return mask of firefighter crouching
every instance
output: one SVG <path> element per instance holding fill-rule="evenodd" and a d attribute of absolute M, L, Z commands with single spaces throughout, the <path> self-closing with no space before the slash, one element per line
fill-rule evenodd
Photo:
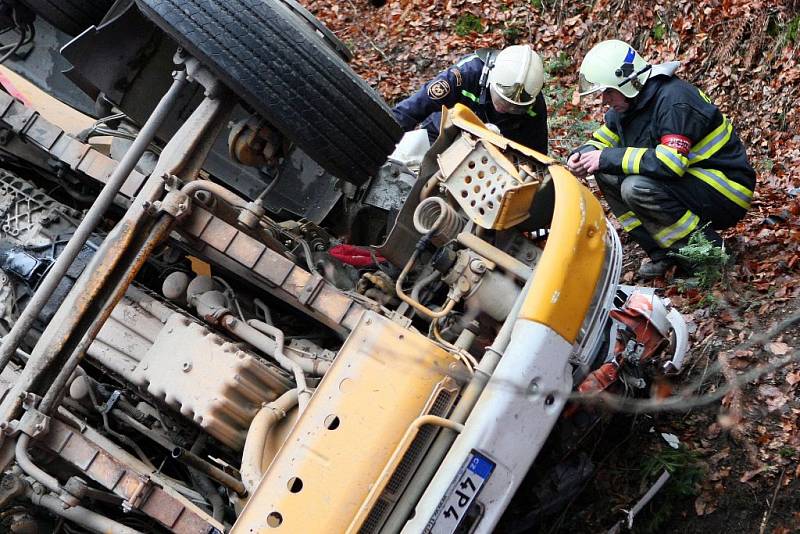
<path fill-rule="evenodd" d="M 615 39 L 599 43 L 588 52 L 580 67 L 580 96 L 601 92 L 603 104 L 609 106 L 604 123 L 587 143 L 572 152 L 567 165 L 579 178 L 593 173 L 611 209 L 623 227 L 652 259 L 641 266 L 638 274 L 643 278 L 661 277 L 677 260 L 669 253 L 685 245 L 693 232 L 702 232 L 713 244 L 722 245 L 722 240 L 716 230 L 732 227 L 743 217 L 750 206 L 757 176 L 750 165 L 744 148 L 731 123 L 701 90 L 674 75 L 680 62 L 650 65 L 627 43 Z"/>
<path fill-rule="evenodd" d="M 495 125 L 505 137 L 543 153 L 547 153 L 547 110 L 541 91 L 544 79 L 543 65 L 540 56 L 528 45 L 513 45 L 502 50 L 482 49 L 465 57 L 448 69 L 441 72 L 412 95 L 395 106 L 393 110 L 394 116 L 406 132 L 412 130 L 419 124 L 426 129 L 431 143 L 438 137 L 442 106 L 450 108 L 459 103 L 468 106 L 483 122 Z"/>

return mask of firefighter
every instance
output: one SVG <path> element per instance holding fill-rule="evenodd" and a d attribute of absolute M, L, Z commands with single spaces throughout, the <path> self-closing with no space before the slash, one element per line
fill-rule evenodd
<path fill-rule="evenodd" d="M 650 257 L 651 261 L 640 266 L 639 276 L 647 279 L 661 276 L 679 261 L 671 253 L 685 245 L 693 232 L 702 232 L 714 245 L 723 245 L 717 230 L 729 228 L 742 219 L 751 204 L 756 176 L 732 124 L 700 89 L 674 75 L 680 62 L 650 65 L 627 43 L 617 40 L 608 40 L 595 45 L 584 58 L 579 71 L 579 94 L 583 96 L 601 92 L 603 104 L 608 106 L 603 125 L 593 133 L 592 139 L 574 151 L 568 159 L 568 166 L 579 178 L 593 174 L 611 209 L 623 227 Z"/>
<path fill-rule="evenodd" d="M 529 45 L 514 45 L 499 51 L 491 49 L 482 49 L 463 58 L 450 68 L 441 72 L 412 95 L 395 106 L 393 110 L 394 116 L 406 132 L 412 130 L 419 124 L 427 130 L 431 143 L 438 137 L 442 106 L 452 107 L 457 103 L 466 104 L 482 121 L 495 125 L 503 136 L 543 153 L 547 153 L 547 113 L 544 98 L 541 92 L 544 76 L 541 58 Z"/>

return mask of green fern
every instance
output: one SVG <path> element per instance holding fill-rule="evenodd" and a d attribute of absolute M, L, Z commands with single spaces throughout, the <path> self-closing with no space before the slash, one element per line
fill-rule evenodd
<path fill-rule="evenodd" d="M 678 252 L 671 252 L 670 255 L 688 267 L 693 271 L 695 276 L 698 280 L 698 285 L 703 288 L 710 288 L 723 278 L 726 266 L 730 258 L 724 248 L 716 245 L 705 236 L 702 228 L 697 230 L 691 235 L 687 245 L 680 248 Z"/>
<path fill-rule="evenodd" d="M 651 534 L 663 532 L 664 525 L 672 516 L 683 500 L 697 494 L 699 484 L 705 476 L 704 470 L 697 454 L 682 445 L 677 449 L 665 448 L 645 457 L 642 464 L 642 485 L 647 485 L 665 470 L 670 474 L 670 479 L 661 492 L 661 497 L 656 504 L 651 503 L 648 508 L 649 514 L 641 518 L 636 532 Z"/>

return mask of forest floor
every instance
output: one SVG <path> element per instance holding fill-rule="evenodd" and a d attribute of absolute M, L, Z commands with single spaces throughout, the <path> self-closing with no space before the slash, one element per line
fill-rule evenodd
<path fill-rule="evenodd" d="M 679 75 L 702 88 L 733 122 L 759 175 L 754 202 L 746 218 L 725 234 L 727 248 L 736 261 L 710 289 L 677 278 L 655 282 L 681 311 L 691 330 L 691 351 L 674 391 L 693 383 L 696 405 L 679 412 L 648 411 L 634 415 L 618 415 L 603 427 L 591 448 L 596 471 L 579 496 L 538 530 L 542 532 L 603 532 L 616 523 L 666 468 L 672 479 L 635 521 L 636 532 L 749 532 L 782 534 L 800 531 L 800 436 L 798 429 L 800 377 L 800 220 L 800 3 L 795 0 L 700 0 L 645 1 L 489 0 L 392 0 L 379 7 L 365 0 L 304 0 L 305 5 L 354 51 L 352 66 L 392 104 L 405 97 L 438 72 L 477 48 L 530 42 L 543 57 L 547 74 L 544 92 L 548 101 L 551 155 L 562 158 L 599 126 L 603 111 L 599 102 L 577 102 L 573 97 L 580 59 L 593 44 L 609 37 L 629 41 L 650 61 L 681 60 Z M 623 280 L 633 283 L 642 254 L 628 242 Z M 663 438 L 671 434 L 681 441 L 676 450 Z"/>

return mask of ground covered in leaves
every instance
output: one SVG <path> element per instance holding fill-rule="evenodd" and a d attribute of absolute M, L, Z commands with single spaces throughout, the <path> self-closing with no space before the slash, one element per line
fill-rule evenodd
<path fill-rule="evenodd" d="M 689 362 L 672 393 L 684 393 L 689 384 L 698 386 L 688 394 L 705 401 L 678 413 L 646 413 L 615 419 L 598 441 L 597 473 L 579 498 L 542 530 L 546 532 L 602 531 L 616 522 L 664 468 L 673 474 L 671 482 L 635 523 L 637 532 L 769 532 L 778 534 L 800 531 L 800 434 L 798 430 L 800 367 L 796 362 L 800 345 L 800 273 L 800 170 L 800 3 L 796 0 L 674 0 L 670 2 L 620 0 L 572 1 L 393 0 L 379 6 L 364 0 L 304 0 L 305 4 L 355 52 L 352 67 L 393 104 L 440 70 L 476 48 L 530 42 L 544 58 L 548 77 L 545 87 L 549 110 L 551 153 L 561 158 L 597 127 L 603 113 L 599 105 L 583 108 L 572 98 L 579 60 L 595 42 L 614 37 L 633 43 L 650 61 L 681 60 L 680 75 L 704 89 L 733 121 L 759 174 L 755 200 L 747 218 L 727 234 L 727 247 L 737 261 L 710 290 L 676 279 L 657 283 L 681 311 L 690 326 L 692 346 Z M 632 281 L 641 256 L 628 244 L 624 281 Z M 681 441 L 676 450 L 663 437 L 671 434 Z"/>

